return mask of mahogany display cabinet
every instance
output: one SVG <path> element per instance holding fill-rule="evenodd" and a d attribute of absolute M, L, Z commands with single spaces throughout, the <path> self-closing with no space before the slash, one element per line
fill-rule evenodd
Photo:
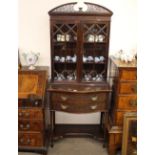
<path fill-rule="evenodd" d="M 109 84 L 106 82 L 107 76 L 107 70 L 109 47 L 110 26 L 110 22 L 112 14 L 110 10 L 102 6 L 96 4 L 88 3 L 83 3 L 88 10 L 83 10 L 83 8 L 79 7 L 78 10 L 74 10 L 76 3 L 68 3 L 57 7 L 53 9 L 48 12 L 50 17 L 50 33 L 51 55 L 51 81 L 48 88 L 51 116 L 51 143 L 53 146 L 53 141 L 58 138 L 68 136 L 83 136 L 81 135 L 91 136 L 100 139 L 105 140 L 105 123 L 107 119 L 107 115 L 109 104 L 109 94 L 111 91 Z M 78 125 L 56 124 L 55 121 L 55 111 L 60 111 L 79 114 L 86 113 L 101 112 L 101 120 L 99 125 Z"/>

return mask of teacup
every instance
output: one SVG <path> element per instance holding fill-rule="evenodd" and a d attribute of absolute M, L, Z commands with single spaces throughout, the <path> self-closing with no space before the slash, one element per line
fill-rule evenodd
<path fill-rule="evenodd" d="M 91 76 L 90 74 L 86 74 L 84 77 L 84 78 L 86 81 L 90 81 L 92 77 Z"/>
<path fill-rule="evenodd" d="M 98 40 L 99 42 L 103 42 L 103 41 L 105 37 L 104 35 L 98 35 Z"/>
<path fill-rule="evenodd" d="M 61 57 L 60 60 L 60 62 L 65 62 L 65 57 Z"/>
<path fill-rule="evenodd" d="M 99 57 L 99 58 L 101 62 L 104 61 L 105 58 L 102 56 Z"/>
<path fill-rule="evenodd" d="M 96 77 L 96 81 L 102 81 L 103 79 L 103 78 L 102 74 L 97 74 Z"/>
<path fill-rule="evenodd" d="M 71 61 L 72 59 L 72 57 L 68 55 L 67 57 L 66 55 L 66 61 Z"/>
<path fill-rule="evenodd" d="M 72 61 L 75 62 L 76 62 L 77 57 L 75 55 L 73 58 L 72 56 Z"/>
<path fill-rule="evenodd" d="M 68 75 L 67 78 L 69 80 L 73 80 L 75 78 L 71 75 Z"/>
<path fill-rule="evenodd" d="M 97 63 L 100 62 L 100 58 L 99 57 L 95 57 L 94 61 Z"/>
<path fill-rule="evenodd" d="M 98 34 L 97 36 L 96 34 L 94 40 L 95 38 L 95 42 L 98 42 L 99 38 Z"/>
<path fill-rule="evenodd" d="M 61 35 L 61 41 L 65 41 L 65 35 Z"/>
<path fill-rule="evenodd" d="M 95 81 L 96 81 L 96 77 L 93 77 L 92 80 Z"/>
<path fill-rule="evenodd" d="M 86 62 L 87 61 L 87 57 L 84 56 L 83 58 L 83 62 Z"/>
<path fill-rule="evenodd" d="M 57 34 L 57 41 L 61 41 L 61 37 L 62 35 L 61 34 Z"/>
<path fill-rule="evenodd" d="M 93 57 L 92 56 L 88 56 L 87 60 L 89 61 L 93 61 Z"/>
<path fill-rule="evenodd" d="M 59 61 L 60 59 L 60 57 L 59 56 L 55 56 L 54 59 L 55 61 Z"/>
<path fill-rule="evenodd" d="M 90 42 L 93 42 L 94 40 L 94 35 L 90 34 L 89 34 L 87 39 L 89 43 Z"/>
<path fill-rule="evenodd" d="M 62 74 L 58 74 L 57 76 L 57 80 L 60 81 L 65 79 L 64 75 Z"/>
<path fill-rule="evenodd" d="M 67 34 L 64 36 L 66 37 L 66 41 L 70 41 L 71 37 L 71 35 Z"/>

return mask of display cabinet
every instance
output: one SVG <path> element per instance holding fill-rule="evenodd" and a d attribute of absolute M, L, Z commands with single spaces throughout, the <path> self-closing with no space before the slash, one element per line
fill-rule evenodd
<path fill-rule="evenodd" d="M 72 113 L 101 112 L 106 112 L 108 107 L 108 96 L 110 91 L 110 87 L 106 81 L 107 75 L 108 51 L 109 47 L 110 21 L 112 12 L 108 9 L 99 5 L 90 3 L 83 3 L 87 9 L 83 10 L 80 6 L 76 11 L 76 3 L 69 3 L 57 7 L 49 11 L 50 21 L 51 55 L 51 82 L 49 86 L 49 90 L 51 107 L 52 132 L 54 129 L 54 123 L 55 125 L 54 117 L 55 111 L 63 111 Z M 102 121 L 102 115 L 101 117 L 101 123 Z"/>

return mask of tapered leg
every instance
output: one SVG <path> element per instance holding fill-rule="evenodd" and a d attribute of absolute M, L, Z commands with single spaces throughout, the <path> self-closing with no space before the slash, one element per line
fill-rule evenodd
<path fill-rule="evenodd" d="M 50 111 L 50 125 L 51 123 L 50 135 L 51 141 L 50 139 L 51 143 L 51 147 L 55 146 L 54 145 L 54 134 L 55 120 L 55 111 Z"/>
<path fill-rule="evenodd" d="M 108 113 L 106 111 L 104 114 L 104 118 L 102 118 L 103 120 L 102 119 L 103 123 L 103 127 L 104 137 L 103 147 L 106 147 L 107 146 L 108 136 L 108 132 L 106 126 L 107 126 L 106 123 L 107 125 Z"/>

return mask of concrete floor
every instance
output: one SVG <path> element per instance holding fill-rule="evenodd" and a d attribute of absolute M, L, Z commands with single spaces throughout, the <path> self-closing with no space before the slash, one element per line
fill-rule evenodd
<path fill-rule="evenodd" d="M 61 140 L 60 140 L 54 143 L 54 147 L 53 148 L 49 147 L 48 151 L 48 155 L 108 155 L 107 150 L 106 148 L 103 148 L 103 144 L 102 143 L 90 138 L 66 138 Z M 20 155 L 37 155 L 39 154 L 31 153 L 23 153 L 21 152 L 17 154 Z"/>

